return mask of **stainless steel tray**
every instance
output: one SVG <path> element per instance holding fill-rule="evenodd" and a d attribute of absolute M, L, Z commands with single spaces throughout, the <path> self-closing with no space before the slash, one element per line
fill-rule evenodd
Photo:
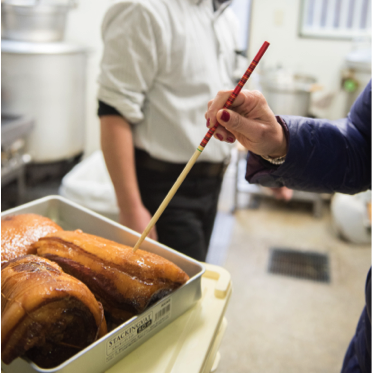
<path fill-rule="evenodd" d="M 146 341 L 194 305 L 201 297 L 201 278 L 205 270 L 203 264 L 178 252 L 150 239 L 146 238 L 140 248 L 157 254 L 171 261 L 180 267 L 189 275 L 190 279 L 187 283 L 149 308 L 141 314 L 127 321 L 57 367 L 50 369 L 43 369 L 26 359 L 18 358 L 8 365 L 1 363 L 2 371 L 6 373 L 27 373 L 31 372 L 60 373 L 97 373 L 105 371 Z M 84 232 L 97 235 L 133 247 L 137 241 L 139 234 L 115 222 L 59 196 L 49 196 L 3 212 L 2 217 L 24 213 L 36 213 L 50 218 L 66 230 L 80 229 Z"/>

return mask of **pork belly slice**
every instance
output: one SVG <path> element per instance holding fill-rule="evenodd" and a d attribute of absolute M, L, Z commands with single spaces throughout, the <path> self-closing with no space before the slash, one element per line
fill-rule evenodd
<path fill-rule="evenodd" d="M 132 248 L 100 237 L 84 233 L 80 230 L 74 231 L 59 231 L 42 238 L 33 246 L 37 249 L 37 254 L 56 262 L 62 267 L 64 271 L 84 282 L 103 305 L 104 309 L 115 323 L 121 323 L 142 312 L 150 305 L 186 283 L 189 277 L 186 273 L 173 263 L 155 254 L 140 250 L 133 253 Z"/>
<path fill-rule="evenodd" d="M 12 260 L 2 265 L 1 276 L 1 290 L 2 294 L 1 315 L 1 343 L 2 359 L 5 364 L 10 364 L 15 358 L 25 355 L 42 368 L 49 368 L 57 366 L 108 332 L 102 306 L 95 298 L 91 291 L 80 281 L 64 272 L 57 264 L 46 259 L 33 255 L 27 255 Z"/>
<path fill-rule="evenodd" d="M 28 254 L 34 254 L 37 252 L 30 246 L 35 242 L 39 239 L 39 238 L 62 229 L 62 228 L 48 218 L 40 215 L 28 213 L 30 214 L 23 214 L 7 216 L 1 220 L 1 263 L 3 263 L 20 256 Z"/>

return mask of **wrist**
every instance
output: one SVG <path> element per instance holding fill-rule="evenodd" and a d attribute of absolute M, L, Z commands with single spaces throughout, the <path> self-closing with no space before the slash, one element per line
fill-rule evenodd
<path fill-rule="evenodd" d="M 276 115 L 276 120 L 279 125 L 281 128 L 279 135 L 280 139 L 278 140 L 279 144 L 277 148 L 273 150 L 274 151 L 270 153 L 268 154 L 264 156 L 273 159 L 284 158 L 286 155 L 288 150 L 289 132 L 288 128 L 286 124 L 281 117 L 277 116 Z"/>
<path fill-rule="evenodd" d="M 124 200 L 122 197 L 120 201 L 118 201 L 118 206 L 120 210 L 122 215 L 132 215 L 144 208 L 141 198 L 139 199 L 136 198 L 130 199 L 125 198 Z"/>
<path fill-rule="evenodd" d="M 262 155 L 261 157 L 267 161 L 275 165 L 280 165 L 284 163 L 286 158 L 286 153 L 285 155 L 278 157 L 266 156 Z"/>

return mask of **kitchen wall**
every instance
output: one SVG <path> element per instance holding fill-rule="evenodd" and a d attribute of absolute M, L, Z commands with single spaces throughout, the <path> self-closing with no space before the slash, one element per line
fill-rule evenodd
<path fill-rule="evenodd" d="M 345 92 L 340 91 L 341 79 L 341 70 L 344 66 L 344 58 L 352 50 L 352 41 L 306 38 L 300 37 L 298 32 L 301 0 L 283 0 L 279 1 L 269 0 L 252 0 L 250 35 L 249 46 L 249 59 L 253 58 L 257 51 L 265 40 L 271 43 L 261 63 L 259 68 L 280 66 L 302 73 L 314 76 L 319 84 L 323 85 L 323 90 L 314 94 L 313 98 L 319 105 L 313 105 L 311 111 L 318 116 L 333 119 L 343 117 L 347 98 Z M 253 88 L 254 80 L 248 86 Z"/>

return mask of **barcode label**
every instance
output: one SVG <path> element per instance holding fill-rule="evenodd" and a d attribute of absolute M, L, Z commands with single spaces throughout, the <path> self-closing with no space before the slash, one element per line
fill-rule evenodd
<path fill-rule="evenodd" d="M 156 321 L 163 316 L 168 312 L 170 311 L 171 307 L 171 305 L 169 304 L 164 308 L 160 310 L 160 311 L 155 314 L 155 321 Z"/>
<path fill-rule="evenodd" d="M 172 303 L 171 296 L 139 316 L 129 324 L 122 328 L 108 339 L 106 345 L 105 357 L 107 363 L 126 355 L 130 348 L 134 346 L 139 345 L 141 340 L 146 340 L 148 336 L 153 334 L 158 330 L 162 329 L 170 321 L 167 321 L 171 318 L 172 308 Z"/>

